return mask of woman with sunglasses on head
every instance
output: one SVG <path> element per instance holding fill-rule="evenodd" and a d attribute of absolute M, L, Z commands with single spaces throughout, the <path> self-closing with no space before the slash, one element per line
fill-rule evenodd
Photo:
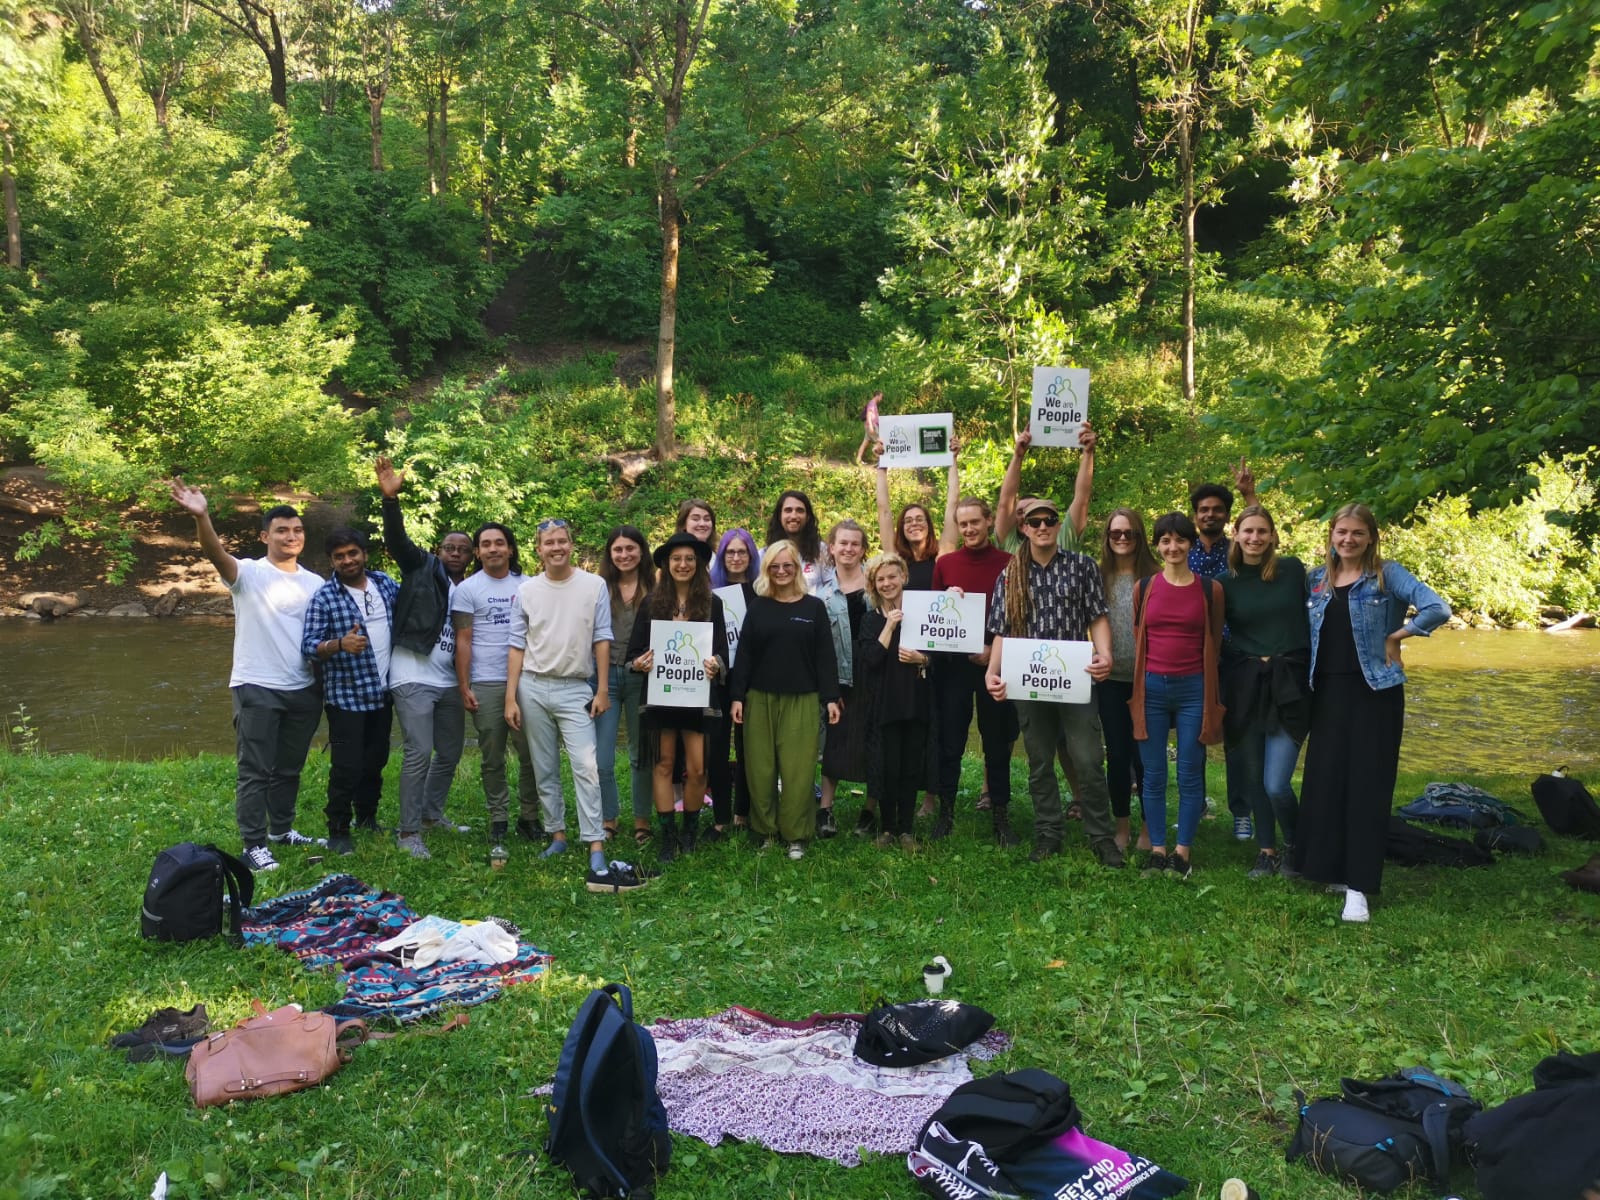
<path fill-rule="evenodd" d="M 1131 799 L 1142 790 L 1143 766 L 1130 709 L 1134 675 L 1133 606 L 1136 584 L 1162 569 L 1150 550 L 1142 517 L 1133 509 L 1118 507 L 1109 516 L 1104 533 L 1100 563 L 1111 627 L 1113 663 L 1109 677 L 1095 688 L 1095 698 L 1102 723 L 1106 752 L 1106 775 L 1115 825 L 1115 841 L 1120 849 L 1127 850 L 1131 837 Z M 1142 829 L 1136 849 L 1146 852 L 1150 848 L 1147 831 Z"/>
<path fill-rule="evenodd" d="M 840 721 L 838 676 L 826 607 L 805 589 L 800 550 L 790 541 L 781 538 L 765 550 L 760 574 L 743 626 L 731 679 L 732 720 L 744 728 L 746 774 L 751 792 L 751 832 L 766 845 L 781 835 L 791 859 L 800 860 L 815 830 L 816 812 L 812 789 L 818 744 L 818 707 L 825 704 L 829 725 Z"/>
<path fill-rule="evenodd" d="M 1404 720 L 1403 640 L 1428 635 L 1451 616 L 1448 604 L 1403 567 L 1379 556 L 1379 530 L 1371 508 L 1355 502 L 1339 509 L 1331 523 L 1325 562 L 1311 570 L 1308 576 L 1312 699 L 1299 828 L 1294 848 L 1295 867 L 1307 877 L 1345 895 L 1343 920 L 1362 923 L 1369 919 L 1368 897 L 1380 890 L 1387 828 L 1392 806 Z"/>
<path fill-rule="evenodd" d="M 619 730 L 626 721 L 635 842 L 641 845 L 649 839 L 653 798 L 649 772 L 645 769 L 641 752 L 640 714 L 643 692 L 643 676 L 628 669 L 626 652 L 636 619 L 644 609 L 656 579 L 646 536 L 637 527 L 624 525 L 610 531 L 597 571 L 609 589 L 613 636 L 609 669 L 611 705 L 595 720 L 603 822 L 608 833 L 615 833 L 620 813 L 620 799 L 615 768 Z"/>
<path fill-rule="evenodd" d="M 714 824 L 705 841 L 720 840 L 726 833 L 730 821 L 735 828 L 747 826 L 750 807 L 750 796 L 744 770 L 743 729 L 732 723 L 730 715 L 719 726 L 725 732 L 720 740 L 715 737 L 707 744 L 708 770 L 714 780 L 723 769 L 731 778 L 731 812 L 723 812 L 713 781 Z M 714 589 L 738 585 L 742 590 L 746 612 L 755 595 L 754 582 L 759 576 L 761 556 L 752 535 L 742 527 L 728 531 L 721 538 L 711 568 L 711 580 Z M 737 657 L 736 648 L 729 652 Z"/>
<path fill-rule="evenodd" d="M 711 647 L 699 647 L 700 664 L 711 681 L 711 703 L 703 707 L 678 707 L 655 702 L 647 691 L 642 727 L 643 752 L 653 764 L 653 796 L 659 831 L 659 860 L 665 864 L 697 848 L 699 816 L 706 791 L 705 728 L 724 710 L 728 647 L 722 600 L 712 593 L 709 569 L 711 546 L 688 532 L 677 532 L 656 550 L 653 561 L 663 573 L 645 611 L 635 623 L 627 651 L 630 669 L 647 676 L 655 664 L 650 632 L 654 621 L 709 622 L 712 627 Z M 680 744 L 686 766 L 681 834 L 674 805 L 672 775 Z"/>
<path fill-rule="evenodd" d="M 1238 515 L 1228 556 L 1229 569 L 1218 578 L 1224 590 L 1228 637 L 1223 650 L 1222 679 L 1229 772 L 1242 773 L 1237 783 L 1250 802 L 1259 854 L 1247 877 L 1254 879 L 1296 874 L 1288 858 L 1297 839 L 1298 805 L 1291 780 L 1310 718 L 1310 634 L 1306 611 L 1306 569 L 1297 558 L 1277 555 L 1278 535 L 1271 514 L 1260 505 L 1250 505 Z M 1278 847 L 1274 827 L 1282 834 L 1283 846 Z"/>
<path fill-rule="evenodd" d="M 1145 874 L 1169 871 L 1184 879 L 1190 875 L 1192 846 L 1205 806 L 1205 746 L 1221 741 L 1223 713 L 1219 694 L 1219 667 L 1224 605 L 1220 584 L 1197 576 L 1189 567 L 1189 553 L 1199 536 L 1191 519 L 1182 513 L 1170 512 L 1157 519 L 1152 529 L 1162 570 L 1134 585 L 1134 672 L 1130 711 L 1143 762 L 1142 809 L 1151 848 Z M 1169 730 L 1176 733 L 1179 804 L 1177 844 L 1167 853 L 1167 746 Z"/>

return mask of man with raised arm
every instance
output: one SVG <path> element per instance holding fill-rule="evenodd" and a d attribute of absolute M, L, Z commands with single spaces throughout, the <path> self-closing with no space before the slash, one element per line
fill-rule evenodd
<path fill-rule="evenodd" d="M 456 637 L 455 664 L 457 682 L 466 712 L 472 715 L 480 753 L 480 777 L 487 803 L 491 842 L 502 844 L 508 832 L 509 792 L 506 775 L 506 750 L 509 737 L 520 763 L 518 835 L 529 840 L 543 840 L 535 773 L 526 739 L 513 734 L 504 717 L 507 653 L 517 592 L 524 581 L 515 534 L 507 527 L 492 521 L 481 526 L 473 537 L 473 550 L 480 568 L 457 587 L 449 604 Z"/>
<path fill-rule="evenodd" d="M 300 651 L 305 611 L 323 580 L 299 564 L 305 538 L 303 522 L 294 507 L 278 504 L 262 515 L 260 536 L 267 554 L 259 559 L 237 559 L 224 547 L 210 517 L 206 495 L 175 477 L 169 484 L 173 501 L 195 518 L 199 545 L 231 593 L 235 620 L 233 661 L 230 682 L 237 750 L 236 819 L 246 861 L 256 873 L 278 868 L 270 845 L 320 845 L 294 828 L 299 778 L 321 715 L 321 690 L 311 666 Z"/>
<path fill-rule="evenodd" d="M 403 573 L 394 609 L 393 646 L 390 663 L 390 692 L 402 733 L 403 753 L 399 787 L 400 818 L 397 832 L 399 847 L 419 859 L 431 857 L 421 837 L 424 831 L 441 828 L 454 832 L 470 831 L 447 820 L 444 808 L 464 743 L 465 711 L 454 669 L 455 633 L 449 606 L 472 555 L 471 535 L 456 530 L 443 534 L 435 554 L 421 549 L 408 536 L 398 497 L 405 478 L 385 455 L 376 460 L 376 475 L 381 493 L 385 545 Z"/>

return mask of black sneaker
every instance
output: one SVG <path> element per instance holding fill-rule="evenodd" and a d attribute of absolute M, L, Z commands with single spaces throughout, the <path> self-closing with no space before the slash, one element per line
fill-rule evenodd
<path fill-rule="evenodd" d="M 587 890 L 593 893 L 612 894 L 634 890 L 645 886 L 650 879 L 658 876 L 658 872 L 649 872 L 622 861 L 610 861 L 604 871 L 588 870 L 586 880 Z"/>
<path fill-rule="evenodd" d="M 1190 858 L 1174 853 L 1167 858 L 1167 872 L 1182 880 L 1189 879 L 1193 868 Z"/>
<path fill-rule="evenodd" d="M 148 1043 L 172 1043 L 192 1040 L 205 1034 L 211 1026 L 204 1004 L 196 1004 L 186 1013 L 171 1007 L 157 1008 L 141 1026 L 134 1030 L 114 1035 L 107 1043 L 114 1048 L 127 1048 Z"/>
<path fill-rule="evenodd" d="M 389 831 L 380 825 L 375 817 L 357 818 L 354 824 L 354 829 L 363 832 L 381 834 Z"/>
<path fill-rule="evenodd" d="M 1163 850 L 1152 850 L 1146 860 L 1141 872 L 1145 876 L 1155 876 L 1164 873 L 1168 867 L 1168 858 Z"/>
<path fill-rule="evenodd" d="M 950 1200 L 972 1200 L 977 1197 L 1014 1197 L 1018 1195 L 1016 1188 L 1002 1173 L 981 1144 L 956 1138 L 938 1121 L 930 1123 L 919 1144 L 907 1157 L 907 1166 L 919 1186 L 930 1194 Z"/>
<path fill-rule="evenodd" d="M 331 834 L 327 840 L 328 849 L 335 854 L 345 856 L 353 855 L 356 851 L 350 833 L 340 833 L 338 834 Z"/>
<path fill-rule="evenodd" d="M 1247 879 L 1255 879 L 1270 878 L 1280 873 L 1280 864 L 1278 855 L 1260 851 L 1254 865 L 1247 873 Z"/>
<path fill-rule="evenodd" d="M 526 840 L 535 841 L 543 841 L 545 834 L 540 822 L 530 818 L 519 818 L 516 824 L 516 829 L 518 836 Z"/>
<path fill-rule="evenodd" d="M 276 860 L 267 845 L 262 844 L 245 848 L 242 856 L 244 860 L 254 873 L 264 873 L 277 870 L 280 864 Z"/>
<path fill-rule="evenodd" d="M 508 823 L 504 821 L 495 821 L 490 823 L 489 836 L 492 843 L 499 845 L 505 842 L 508 832 Z"/>
<path fill-rule="evenodd" d="M 833 808 L 829 807 L 819 810 L 817 824 L 817 835 L 821 838 L 831 838 L 837 835 L 839 831 L 837 826 Z"/>
<path fill-rule="evenodd" d="M 1020 840 L 1011 827 L 1006 808 L 993 809 L 993 831 L 997 845 L 1004 849 L 1013 848 L 1020 844 Z"/>
<path fill-rule="evenodd" d="M 703 845 L 709 845 L 721 842 L 727 839 L 729 835 L 727 830 L 711 825 L 698 835 L 698 844 Z"/>
<path fill-rule="evenodd" d="M 859 837 L 871 837 L 876 829 L 876 817 L 873 810 L 863 808 L 859 813 L 852 835 Z"/>

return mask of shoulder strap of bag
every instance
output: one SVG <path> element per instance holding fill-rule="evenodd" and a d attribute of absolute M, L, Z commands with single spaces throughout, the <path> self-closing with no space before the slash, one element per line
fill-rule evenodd
<path fill-rule="evenodd" d="M 214 844 L 208 844 L 203 848 L 217 855 L 227 883 L 229 916 L 229 938 L 236 944 L 242 944 L 241 911 L 252 904 L 254 887 L 253 872 L 243 861 L 222 850 Z"/>
<path fill-rule="evenodd" d="M 625 985 L 618 983 L 611 983 L 603 986 L 600 990 L 614 997 L 621 1009 L 623 1017 L 629 1022 L 633 1022 L 633 1009 L 630 989 Z"/>

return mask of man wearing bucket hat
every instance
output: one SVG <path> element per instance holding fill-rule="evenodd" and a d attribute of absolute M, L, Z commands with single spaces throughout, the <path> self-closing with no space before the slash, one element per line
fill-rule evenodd
<path fill-rule="evenodd" d="M 1053 501 L 1032 497 L 1021 506 L 1020 518 L 1025 539 L 996 585 L 988 619 L 988 633 L 994 634 L 986 680 L 988 691 L 999 702 L 1008 699 L 1000 670 L 1005 636 L 1066 641 L 1091 641 L 1094 649 L 1087 672 L 1095 682 L 1105 679 L 1111 669 L 1110 628 L 1100 569 L 1086 554 L 1060 550 L 1057 539 L 1062 513 Z M 1063 835 L 1061 792 L 1054 766 L 1058 745 L 1066 745 L 1080 780 L 1084 828 L 1091 849 L 1103 866 L 1121 867 L 1124 857 L 1115 843 L 1108 790 L 1103 770 L 1104 745 L 1095 705 L 1017 700 L 1027 717 L 1024 740 L 1029 762 L 1029 785 L 1035 811 L 1035 842 L 1031 857 L 1036 862 L 1059 852 Z"/>

